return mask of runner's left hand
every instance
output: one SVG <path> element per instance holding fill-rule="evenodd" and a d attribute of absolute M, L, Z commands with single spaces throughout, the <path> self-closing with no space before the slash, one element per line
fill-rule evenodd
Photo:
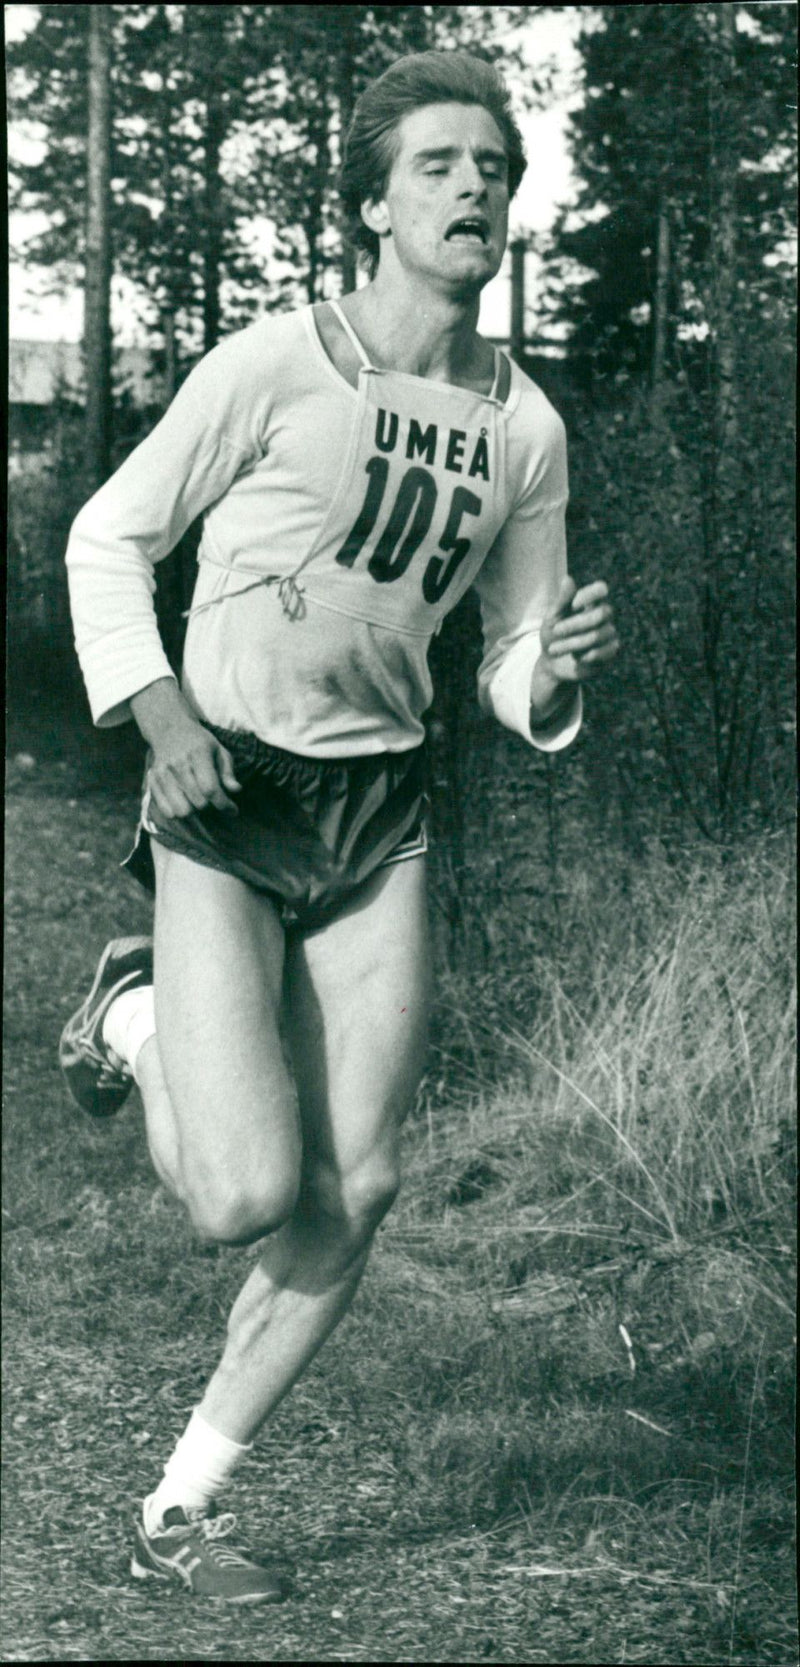
<path fill-rule="evenodd" d="M 541 631 L 542 653 L 540 663 L 556 682 L 581 682 L 594 674 L 617 655 L 620 646 L 613 618 L 613 612 L 606 583 L 600 579 L 578 590 L 573 579 L 566 576 L 561 581 L 556 607 L 544 621 Z"/>

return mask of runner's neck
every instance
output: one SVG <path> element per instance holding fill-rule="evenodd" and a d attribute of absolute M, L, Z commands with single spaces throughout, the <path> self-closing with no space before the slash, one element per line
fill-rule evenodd
<path fill-rule="evenodd" d="M 374 282 L 346 296 L 340 304 L 370 361 L 379 367 L 489 395 L 494 383 L 496 370 L 494 349 L 477 332 L 477 303 L 465 307 L 438 296 L 426 294 L 420 306 L 412 297 L 401 298 L 396 308 L 391 310 Z"/>

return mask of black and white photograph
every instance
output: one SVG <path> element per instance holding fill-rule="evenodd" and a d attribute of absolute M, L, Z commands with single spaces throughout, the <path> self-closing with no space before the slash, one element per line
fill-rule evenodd
<path fill-rule="evenodd" d="M 2 1660 L 13 1661 L 407 1662 L 792 1667 L 798 1658 L 795 1552 L 796 1150 L 795 624 L 796 4 L 712 3 L 525 6 L 14 4 L 4 6 L 8 165 L 7 668 L 4 1055 Z"/>

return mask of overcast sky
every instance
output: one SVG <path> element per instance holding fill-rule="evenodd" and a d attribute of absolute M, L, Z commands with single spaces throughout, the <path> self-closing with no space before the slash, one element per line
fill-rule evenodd
<path fill-rule="evenodd" d="M 571 174 L 563 138 L 566 115 L 577 99 L 576 76 L 579 62 L 572 42 L 587 7 L 575 6 L 566 11 L 519 7 L 520 17 L 530 12 L 520 33 L 527 59 L 533 68 L 552 55 L 558 63 L 557 99 L 546 112 L 520 117 L 530 164 L 511 210 L 510 235 L 526 231 L 544 231 L 551 225 L 556 205 L 570 199 L 572 192 Z M 41 281 L 14 262 L 13 248 L 26 234 L 26 218 L 15 214 L 11 219 L 12 254 L 9 285 L 10 334 L 12 338 L 79 340 L 82 332 L 82 297 L 78 291 L 61 299 L 41 296 Z M 507 256 L 503 270 L 483 293 L 480 322 L 483 332 L 500 337 L 508 333 L 510 304 Z M 118 343 L 137 340 L 138 331 L 131 327 L 130 289 L 115 280 L 113 304 L 114 334 Z M 4 7 L 7 38 L 16 38 L 27 30 L 34 14 L 33 7 L 17 4 Z M 527 266 L 527 300 L 529 314 L 536 312 L 536 260 L 529 255 Z M 10 140 L 11 149 L 22 141 L 12 129 Z M 25 152 L 31 154 L 28 136 Z"/>

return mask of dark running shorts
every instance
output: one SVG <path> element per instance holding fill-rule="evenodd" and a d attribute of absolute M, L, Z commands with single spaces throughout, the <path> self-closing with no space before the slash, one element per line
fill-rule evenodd
<path fill-rule="evenodd" d="M 424 748 L 342 760 L 318 760 L 300 756 L 265 743 L 252 734 L 227 730 L 206 722 L 204 726 L 229 750 L 241 791 L 234 795 L 238 816 L 208 807 L 178 819 L 160 818 L 146 792 L 134 848 L 121 866 L 149 891 L 156 890 L 150 839 L 201 864 L 233 875 L 274 900 L 285 928 L 314 929 L 333 917 L 378 868 L 425 852 Z"/>

